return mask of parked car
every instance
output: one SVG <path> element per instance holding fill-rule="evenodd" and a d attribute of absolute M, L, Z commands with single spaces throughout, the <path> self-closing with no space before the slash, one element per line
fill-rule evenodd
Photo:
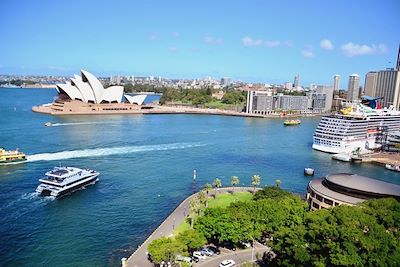
<path fill-rule="evenodd" d="M 220 255 L 218 254 L 220 254 L 220 250 L 216 247 L 212 246 L 207 246 L 208 249 L 214 252 L 214 254 Z"/>
<path fill-rule="evenodd" d="M 197 263 L 197 261 L 198 263 L 200 259 L 198 257 L 194 256 L 190 257 L 192 258 L 192 261 Z"/>
<path fill-rule="evenodd" d="M 177 255 L 176 258 L 177 262 L 178 261 L 186 262 L 191 264 L 192 262 L 192 258 L 183 256 L 181 255 Z"/>
<path fill-rule="evenodd" d="M 214 252 L 208 248 L 206 247 L 204 247 L 201 251 L 202 254 L 208 256 L 213 256 L 214 254 Z"/>
<path fill-rule="evenodd" d="M 200 251 L 195 251 L 193 252 L 193 256 L 194 256 L 200 259 L 206 259 L 206 255 L 205 255 Z"/>
<path fill-rule="evenodd" d="M 219 267 L 233 267 L 235 265 L 235 261 L 234 261 L 230 259 L 226 260 L 225 260 L 220 263 Z"/>

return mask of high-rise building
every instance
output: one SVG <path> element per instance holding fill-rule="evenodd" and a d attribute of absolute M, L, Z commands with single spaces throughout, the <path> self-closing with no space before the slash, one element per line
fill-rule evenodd
<path fill-rule="evenodd" d="M 365 80 L 364 89 L 364 93 L 366 96 L 370 96 L 375 97 L 376 90 L 376 86 L 378 74 L 378 72 L 373 71 L 366 73 Z"/>
<path fill-rule="evenodd" d="M 222 78 L 221 79 L 221 86 L 229 86 L 231 83 L 231 79 L 228 77 L 224 77 Z"/>
<path fill-rule="evenodd" d="M 400 70 L 400 44 L 399 47 L 397 60 L 396 69 L 399 70 Z"/>
<path fill-rule="evenodd" d="M 347 96 L 347 100 L 352 101 L 359 99 L 359 75 L 357 74 L 353 74 L 349 76 L 348 87 Z"/>
<path fill-rule="evenodd" d="M 386 69 L 388 70 L 379 71 L 377 77 L 376 84 L 376 88 L 375 92 L 374 97 L 382 97 L 382 99 L 378 100 L 382 107 L 388 107 L 392 104 L 396 109 L 400 109 L 400 70 L 390 69 Z"/>
<path fill-rule="evenodd" d="M 298 73 L 294 78 L 293 88 L 295 88 L 299 87 L 300 77 Z"/>
<path fill-rule="evenodd" d="M 324 85 L 317 85 L 316 92 L 318 94 L 324 94 L 326 95 L 325 100 L 325 106 L 323 110 L 324 111 L 331 111 L 332 107 L 333 95 L 333 91 L 334 93 L 333 87 Z"/>
<path fill-rule="evenodd" d="M 340 88 L 339 89 L 340 85 L 340 76 L 337 74 L 335 75 L 334 76 L 333 91 L 336 92 L 338 92 Z"/>

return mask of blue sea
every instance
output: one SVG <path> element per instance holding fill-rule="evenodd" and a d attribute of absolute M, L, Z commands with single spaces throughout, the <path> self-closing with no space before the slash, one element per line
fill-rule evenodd
<path fill-rule="evenodd" d="M 0 89 L 0 145 L 10 149 L 18 148 L 29 155 L 27 162 L 14 165 L 0 166 L 0 266 L 120 266 L 120 258 L 129 256 L 183 199 L 217 177 L 221 178 L 223 185 L 228 186 L 232 175 L 238 176 L 242 185 L 250 185 L 252 174 L 260 174 L 262 185 L 272 185 L 276 179 L 280 179 L 284 189 L 303 194 L 311 178 L 302 176 L 304 167 L 314 167 L 317 177 L 336 172 L 350 172 L 400 184 L 399 175 L 374 165 L 355 165 L 331 160 L 331 155 L 312 150 L 312 135 L 320 118 L 303 118 L 300 126 L 284 128 L 282 119 L 268 119 L 202 115 L 132 115 L 54 116 L 32 113 L 31 106 L 52 102 L 57 91 L 49 89 Z M 93 168 L 101 173 L 99 183 L 60 199 L 38 197 L 34 192 L 40 178 L 49 170 L 59 165 Z M 54 127 L 45 127 L 44 122 L 53 122 Z M 193 170 L 197 170 L 197 178 L 193 181 Z"/>

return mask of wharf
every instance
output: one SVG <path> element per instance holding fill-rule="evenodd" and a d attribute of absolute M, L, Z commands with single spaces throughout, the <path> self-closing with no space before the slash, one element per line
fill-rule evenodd
<path fill-rule="evenodd" d="M 390 164 L 395 165 L 399 163 L 400 161 L 400 153 L 392 152 L 380 152 L 378 153 L 370 154 L 367 156 L 362 158 L 362 161 L 365 162 L 369 162 L 374 163 L 379 165 L 383 165 Z"/>
<path fill-rule="evenodd" d="M 150 267 L 155 266 L 148 259 L 147 248 L 151 241 L 158 238 L 172 236 L 175 227 L 177 227 L 186 217 L 189 211 L 189 204 L 191 199 L 195 197 L 199 193 L 194 193 L 196 194 L 191 195 L 181 202 L 169 216 L 161 223 L 159 227 L 155 229 L 153 233 L 149 236 L 127 260 L 125 266 L 130 267 Z M 251 187 L 235 187 L 235 192 L 251 191 L 254 189 Z M 226 187 L 217 189 L 218 194 L 222 193 L 226 193 L 232 190 L 232 187 Z M 261 188 L 256 188 L 257 191 Z M 215 192 L 213 190 L 211 193 Z"/>

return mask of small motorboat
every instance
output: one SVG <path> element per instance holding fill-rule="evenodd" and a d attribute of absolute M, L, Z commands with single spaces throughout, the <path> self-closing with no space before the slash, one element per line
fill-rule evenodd
<path fill-rule="evenodd" d="M 314 174 L 314 169 L 307 167 L 304 169 L 304 175 L 313 176 Z"/>
<path fill-rule="evenodd" d="M 44 125 L 48 127 L 51 127 L 52 125 L 52 123 L 50 122 L 46 122 Z"/>
<path fill-rule="evenodd" d="M 390 164 L 386 164 L 385 167 L 386 169 L 394 171 L 400 172 L 400 165 Z"/>

